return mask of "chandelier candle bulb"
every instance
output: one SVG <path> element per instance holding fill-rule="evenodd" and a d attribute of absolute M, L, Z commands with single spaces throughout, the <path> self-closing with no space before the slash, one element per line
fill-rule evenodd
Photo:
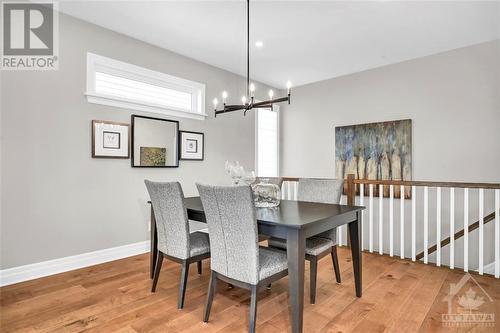
<path fill-rule="evenodd" d="M 271 100 L 273 99 L 274 93 L 272 89 L 268 91 L 270 92 L 268 94 Z"/>
<path fill-rule="evenodd" d="M 251 95 L 251 97 L 254 97 L 255 87 L 254 83 L 251 83 L 249 88 Z"/>
<path fill-rule="evenodd" d="M 225 91 L 223 91 L 222 94 L 223 104 L 226 104 L 226 100 L 228 96 L 228 93 Z"/>
<path fill-rule="evenodd" d="M 243 104 L 246 104 L 247 100 L 246 96 L 243 96 L 242 99 L 241 98 Z"/>
<path fill-rule="evenodd" d="M 218 100 L 217 98 L 214 98 L 213 103 L 214 107 L 217 108 Z"/>

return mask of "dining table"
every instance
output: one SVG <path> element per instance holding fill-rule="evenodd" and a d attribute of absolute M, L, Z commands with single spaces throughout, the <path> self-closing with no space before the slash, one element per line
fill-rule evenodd
<path fill-rule="evenodd" d="M 259 234 L 286 239 L 289 283 L 289 298 L 291 313 L 291 324 L 292 332 L 298 333 L 303 331 L 304 285 L 305 251 L 306 239 L 320 233 L 347 224 L 355 284 L 355 293 L 357 297 L 362 297 L 362 258 L 361 253 L 362 211 L 365 207 L 350 205 L 332 204 L 287 200 L 281 200 L 279 206 L 268 208 L 255 208 Z M 187 197 L 184 201 L 189 220 L 207 223 L 202 203 L 199 197 Z M 157 238 L 156 225 L 153 205 L 151 205 L 151 241 L 150 262 L 151 278 L 153 275 L 157 252 Z"/>

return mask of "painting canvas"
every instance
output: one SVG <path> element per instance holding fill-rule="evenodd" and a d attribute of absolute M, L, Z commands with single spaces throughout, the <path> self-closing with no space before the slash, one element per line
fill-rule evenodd
<path fill-rule="evenodd" d="M 389 180 L 411 180 L 412 170 L 411 160 L 412 146 L 412 125 L 411 120 L 403 120 L 335 127 L 335 151 L 336 177 L 346 179 L 348 174 L 354 174 L 356 179 Z M 400 197 L 400 186 L 394 186 L 394 194 L 396 198 Z M 409 199 L 411 190 L 405 187 L 405 197 Z M 385 186 L 383 196 L 389 196 L 389 187 Z M 374 195 L 378 195 L 378 186 L 374 187 Z M 368 186 L 365 186 L 365 196 L 368 192 Z"/>
<path fill-rule="evenodd" d="M 140 166 L 166 166 L 166 148 L 156 147 L 140 147 Z"/>

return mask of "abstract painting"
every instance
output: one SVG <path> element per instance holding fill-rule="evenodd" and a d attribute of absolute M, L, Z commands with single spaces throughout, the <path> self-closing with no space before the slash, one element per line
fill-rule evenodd
<path fill-rule="evenodd" d="M 140 147 L 140 166 L 166 166 L 166 148 L 156 147 Z"/>
<path fill-rule="evenodd" d="M 335 127 L 335 157 L 336 177 L 340 179 L 346 179 L 348 174 L 354 174 L 356 179 L 387 180 L 411 180 L 412 170 L 412 124 L 411 119 L 403 120 Z M 400 197 L 400 186 L 394 186 L 394 194 L 396 198 Z M 383 196 L 389 196 L 389 188 L 385 185 Z M 410 198 L 410 188 L 405 188 L 405 197 Z M 378 195 L 378 186 L 374 186 L 374 195 Z M 365 186 L 365 196 L 368 192 L 368 186 Z M 359 187 L 357 190 L 359 195 Z"/>

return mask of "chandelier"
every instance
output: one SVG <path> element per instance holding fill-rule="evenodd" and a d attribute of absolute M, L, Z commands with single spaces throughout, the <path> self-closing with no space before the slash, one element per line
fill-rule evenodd
<path fill-rule="evenodd" d="M 222 98 L 223 108 L 217 111 L 218 99 L 214 98 L 213 102 L 214 106 L 215 118 L 218 114 L 243 110 L 245 116 L 247 111 L 256 108 L 268 108 L 272 109 L 274 103 L 288 102 L 290 105 L 291 88 L 291 84 L 289 80 L 286 84 L 287 88 L 287 96 L 285 97 L 274 98 L 274 94 L 273 90 L 269 90 L 269 100 L 263 101 L 255 102 L 254 98 L 255 90 L 255 84 L 250 82 L 250 62 L 249 58 L 250 48 L 250 30 L 249 15 L 250 17 L 249 8 L 249 0 L 246 0 L 247 6 L 247 74 L 246 91 L 247 95 L 243 96 L 241 99 L 242 104 L 237 104 L 229 105 L 225 103 L 228 97 L 228 93 L 225 91 L 222 92 Z"/>

